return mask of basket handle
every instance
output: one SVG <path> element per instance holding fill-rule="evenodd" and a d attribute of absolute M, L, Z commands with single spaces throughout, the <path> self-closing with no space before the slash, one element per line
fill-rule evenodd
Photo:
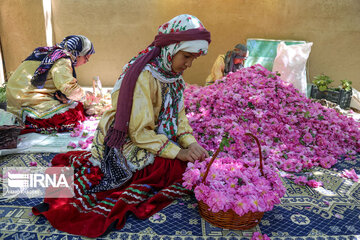
<path fill-rule="evenodd" d="M 264 176 L 263 167 L 263 160 L 261 150 L 261 146 L 259 141 L 257 137 L 250 133 L 245 133 L 245 135 L 251 136 L 256 142 L 258 146 L 259 151 L 260 165 L 260 171 L 262 175 L 263 176 Z M 219 147 L 214 154 L 211 159 L 208 165 L 205 173 L 203 178 L 201 182 L 202 183 L 204 182 L 207 176 L 210 169 L 210 167 L 216 158 L 219 153 L 220 153 L 221 148 L 219 145 Z"/>

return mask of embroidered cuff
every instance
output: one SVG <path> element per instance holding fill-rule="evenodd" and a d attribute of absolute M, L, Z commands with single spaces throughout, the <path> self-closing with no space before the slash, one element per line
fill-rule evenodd
<path fill-rule="evenodd" d="M 181 149 L 180 147 L 179 147 L 175 144 L 168 140 L 167 140 L 159 150 L 156 155 L 160 157 L 172 159 L 175 159 L 177 155 Z"/>
<path fill-rule="evenodd" d="M 197 142 L 195 138 L 192 134 L 191 132 L 185 132 L 183 133 L 182 133 L 177 136 L 178 140 L 178 143 L 184 148 L 186 148 L 191 144 L 195 142 Z"/>

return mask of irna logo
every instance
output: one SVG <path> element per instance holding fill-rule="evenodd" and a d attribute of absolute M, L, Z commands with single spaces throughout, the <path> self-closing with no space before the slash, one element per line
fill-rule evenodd
<path fill-rule="evenodd" d="M 74 173 L 73 168 L 65 167 L 51 167 L 47 168 L 43 167 L 31 167 L 27 168 L 21 167 L 7 167 L 3 169 L 3 177 L 4 181 L 3 188 L 2 197 L 9 198 L 40 198 L 44 197 L 49 198 L 70 198 L 74 196 L 74 184 L 73 186 Z"/>
<path fill-rule="evenodd" d="M 27 188 L 50 187 L 48 186 L 57 187 L 71 187 L 68 183 L 64 174 L 45 174 L 37 173 L 31 174 L 13 173 L 9 172 L 8 175 L 8 186 L 14 188 Z"/>

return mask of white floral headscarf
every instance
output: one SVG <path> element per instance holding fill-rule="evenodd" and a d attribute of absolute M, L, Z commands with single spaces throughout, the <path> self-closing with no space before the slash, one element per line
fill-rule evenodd
<path fill-rule="evenodd" d="M 187 52 L 196 53 L 200 55 L 206 55 L 208 50 L 209 41 L 203 40 L 193 40 L 191 41 L 183 41 L 178 43 L 172 44 L 166 46 L 161 48 L 160 56 L 153 60 L 145 66 L 143 70 L 147 70 L 151 72 L 154 77 L 160 81 L 166 83 L 172 83 L 178 80 L 183 80 L 182 73 L 175 73 L 172 69 L 172 60 L 176 53 L 181 50 Z M 185 31 L 186 30 L 200 28 L 204 28 L 204 27 L 200 20 L 194 16 L 187 14 L 183 14 L 178 16 L 177 16 L 160 26 L 158 30 L 158 34 L 165 34 L 173 32 Z M 135 57 L 129 61 L 129 63 L 124 66 L 123 71 L 115 85 L 112 91 L 113 92 L 117 91 L 120 87 L 124 76 L 128 68 L 134 61 L 145 53 L 149 52 L 154 47 L 150 46 L 142 51 Z"/>
<path fill-rule="evenodd" d="M 176 17 L 159 27 L 159 31 L 152 43 L 124 66 L 123 71 L 113 89 L 113 93 L 120 89 L 118 97 L 118 104 L 116 112 L 114 126 L 109 129 L 105 138 L 106 144 L 111 147 L 119 148 L 124 144 L 126 139 L 133 101 L 133 92 L 135 88 L 136 82 L 141 71 L 147 70 L 151 72 L 154 77 L 167 86 L 162 86 L 162 91 L 168 87 L 169 89 L 166 94 L 162 94 L 163 102 L 159 116 L 159 122 L 163 127 L 163 129 L 158 129 L 158 133 L 163 133 L 167 135 L 169 139 L 176 140 L 176 132 L 172 128 L 177 126 L 178 120 L 178 114 L 183 104 L 183 99 L 184 81 L 182 77 L 182 72 L 177 73 L 172 70 L 172 61 L 175 54 L 181 50 L 202 55 L 207 53 L 208 46 L 211 41 L 210 34 L 196 17 L 187 14 L 183 14 Z"/>
<path fill-rule="evenodd" d="M 166 46 L 162 48 L 160 56 L 161 60 L 160 62 L 160 66 L 163 70 L 172 71 L 172 60 L 176 53 L 181 50 L 187 52 L 196 53 L 200 55 L 204 55 L 207 54 L 208 46 L 208 42 L 205 40 L 194 40 L 192 41 L 184 41 Z M 176 17 L 172 19 L 168 22 L 159 27 L 158 33 L 166 34 L 172 32 L 177 32 L 197 28 L 204 28 L 204 27 L 198 18 L 187 14 L 183 14 Z"/>

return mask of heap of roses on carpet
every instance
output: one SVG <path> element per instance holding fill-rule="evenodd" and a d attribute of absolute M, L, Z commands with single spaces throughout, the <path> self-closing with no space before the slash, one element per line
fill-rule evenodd
<path fill-rule="evenodd" d="M 339 159 L 352 160 L 356 159 L 356 155 L 360 150 L 360 123 L 349 117 L 339 113 L 307 98 L 291 85 L 285 82 L 275 73 L 269 71 L 261 65 L 255 65 L 229 74 L 212 85 L 203 87 L 192 85 L 187 86 L 184 96 L 187 116 L 195 136 L 205 149 L 215 152 L 224 134 L 228 133 L 231 140 L 229 146 L 225 146 L 219 157 L 237 159 L 256 159 L 256 148 L 249 151 L 246 146 L 245 132 L 249 132 L 260 138 L 265 162 L 289 174 L 285 175 L 298 184 L 306 184 L 313 188 L 322 185 L 309 174 L 297 177 L 294 173 L 312 170 L 316 167 L 331 168 Z M 354 175 L 351 179 L 357 179 L 353 170 L 348 170 Z M 343 176 L 350 176 L 347 172 Z"/>

